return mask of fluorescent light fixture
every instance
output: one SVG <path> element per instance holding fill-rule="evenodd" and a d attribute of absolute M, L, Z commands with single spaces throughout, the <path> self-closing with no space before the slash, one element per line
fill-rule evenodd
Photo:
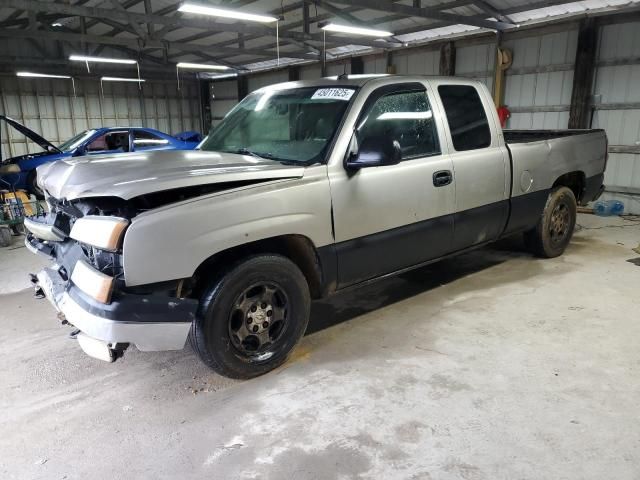
<path fill-rule="evenodd" d="M 341 25 L 330 23 L 321 28 L 324 30 L 329 31 L 343 33 L 348 33 L 358 35 L 378 37 L 386 37 L 394 35 L 392 32 L 385 31 L 365 28 Z"/>
<path fill-rule="evenodd" d="M 101 77 L 101 81 L 123 82 L 136 82 L 140 83 L 145 81 L 144 79 L 132 78 L 117 77 L 103 76 L 105 77 Z"/>
<path fill-rule="evenodd" d="M 181 62 L 176 65 L 177 68 L 189 69 L 212 70 L 227 70 L 231 67 L 220 65 L 215 65 L 185 62 Z"/>
<path fill-rule="evenodd" d="M 45 74 L 29 72 L 18 72 L 15 74 L 19 77 L 24 77 L 45 78 L 49 78 L 70 79 L 71 77 L 72 76 L 63 75 L 59 75 Z"/>
<path fill-rule="evenodd" d="M 238 76 L 238 74 L 237 73 L 217 74 L 219 75 L 213 74 L 201 73 L 199 74 L 200 78 L 211 80 L 216 80 L 228 78 L 234 78 Z"/>
<path fill-rule="evenodd" d="M 138 61 L 130 59 L 125 59 L 102 57 L 97 57 L 77 55 L 71 55 L 69 58 L 70 61 L 93 62 L 98 63 L 104 63 L 127 64 L 136 64 Z"/>
<path fill-rule="evenodd" d="M 432 119 L 432 111 L 424 111 L 422 112 L 386 112 L 377 117 L 376 120 L 417 120 Z"/>
<path fill-rule="evenodd" d="M 227 18 L 242 20 L 265 23 L 270 23 L 278 20 L 276 17 L 246 13 L 240 11 L 223 9 L 212 7 L 188 3 L 184 3 L 177 11 L 183 12 Z"/>

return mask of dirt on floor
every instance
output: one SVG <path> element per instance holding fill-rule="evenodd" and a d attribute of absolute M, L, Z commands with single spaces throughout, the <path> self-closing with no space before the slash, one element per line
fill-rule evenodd
<path fill-rule="evenodd" d="M 24 248 L 0 252 L 0 351 L 0 478 L 7 479 L 352 479 L 640 479 L 640 348 L 640 252 L 640 222 L 580 215 L 580 226 L 565 256 L 545 261 L 528 255 L 517 238 L 314 304 L 309 332 L 288 363 L 268 375 L 246 382 L 223 379 L 203 366 L 191 351 L 143 353 L 131 348 L 119 362 L 109 364 L 87 357 L 59 323 L 49 303 L 33 299 L 23 275 L 40 265 Z"/>

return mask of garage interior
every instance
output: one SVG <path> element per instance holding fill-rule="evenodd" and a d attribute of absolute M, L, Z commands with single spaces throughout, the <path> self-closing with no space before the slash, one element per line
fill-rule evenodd
<path fill-rule="evenodd" d="M 239 101 L 260 88 L 277 83 L 333 76 L 390 74 L 463 77 L 482 81 L 507 114 L 506 129 L 605 129 L 609 141 L 603 200 L 623 202 L 624 215 L 597 216 L 592 205 L 579 209 L 575 233 L 565 255 L 550 260 L 532 257 L 519 236 L 313 303 L 307 333 L 283 367 L 248 382 L 221 377 L 200 362 L 188 343 L 182 351 L 144 353 L 130 348 L 122 359 L 110 364 L 87 356 L 67 335 L 47 301 L 35 300 L 28 275 L 48 263 L 26 249 L 19 234 L 0 252 L 0 343 L 4 360 L 0 377 L 0 473 L 6 479 L 163 478 L 294 479 L 567 479 L 640 479 L 640 436 L 638 366 L 640 252 L 640 2 L 620 0 L 553 1 L 491 0 L 274 1 L 270 0 L 202 1 L 198 4 L 276 18 L 271 24 L 191 13 L 177 0 L 3 0 L 0 4 L 0 113 L 21 123 L 57 146 L 85 130 L 106 127 L 145 127 L 168 133 L 197 132 L 205 137 Z M 0 121 L 2 159 L 37 152 L 38 146 Z M 334 24 L 391 32 L 383 38 L 325 29 Z M 97 59 L 122 59 L 130 63 L 105 63 Z M 74 55 L 90 56 L 95 60 L 72 61 Z"/>

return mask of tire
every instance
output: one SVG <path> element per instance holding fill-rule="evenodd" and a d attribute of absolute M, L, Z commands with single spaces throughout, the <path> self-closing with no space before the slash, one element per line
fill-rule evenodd
<path fill-rule="evenodd" d="M 0 247 L 7 247 L 11 245 L 12 241 L 12 236 L 11 231 L 10 229 L 3 226 L 0 226 Z"/>
<path fill-rule="evenodd" d="M 37 183 L 37 173 L 35 169 L 28 173 L 27 180 L 27 185 L 29 193 L 33 194 L 36 198 L 36 199 L 40 200 L 44 199 L 44 193 Z"/>
<path fill-rule="evenodd" d="M 211 283 L 202 295 L 197 315 L 190 332 L 190 343 L 203 362 L 219 374 L 230 378 L 247 379 L 259 376 L 272 370 L 284 363 L 293 349 L 305 332 L 309 320 L 310 304 L 310 293 L 306 279 L 298 267 L 288 259 L 279 255 L 258 255 L 237 263 Z"/>
<path fill-rule="evenodd" d="M 575 196 L 571 189 L 564 187 L 557 187 L 550 192 L 542 214 L 536 227 L 524 233 L 525 243 L 530 251 L 540 258 L 555 258 L 564 252 L 572 237 L 576 221 L 577 206 Z"/>

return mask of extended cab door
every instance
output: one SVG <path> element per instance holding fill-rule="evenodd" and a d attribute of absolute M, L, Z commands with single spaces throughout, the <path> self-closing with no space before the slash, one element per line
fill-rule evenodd
<path fill-rule="evenodd" d="M 362 145 L 370 138 L 384 138 L 398 142 L 402 151 L 400 164 L 363 168 L 350 172 L 342 165 L 335 165 L 329 169 L 338 267 L 338 289 L 405 268 L 445 254 L 451 247 L 453 227 L 454 192 L 452 182 L 452 163 L 449 157 L 441 154 L 441 137 L 443 133 L 436 121 L 431 99 L 423 83 L 413 82 L 381 86 L 370 93 L 362 107 L 356 122 L 351 145 Z"/>
<path fill-rule="evenodd" d="M 474 83 L 466 84 L 448 80 L 434 82 L 443 111 L 446 125 L 446 135 L 454 171 L 455 185 L 454 250 L 459 250 L 496 239 L 504 229 L 509 211 L 510 166 L 509 158 L 495 114 L 495 108 L 487 90 Z"/>

